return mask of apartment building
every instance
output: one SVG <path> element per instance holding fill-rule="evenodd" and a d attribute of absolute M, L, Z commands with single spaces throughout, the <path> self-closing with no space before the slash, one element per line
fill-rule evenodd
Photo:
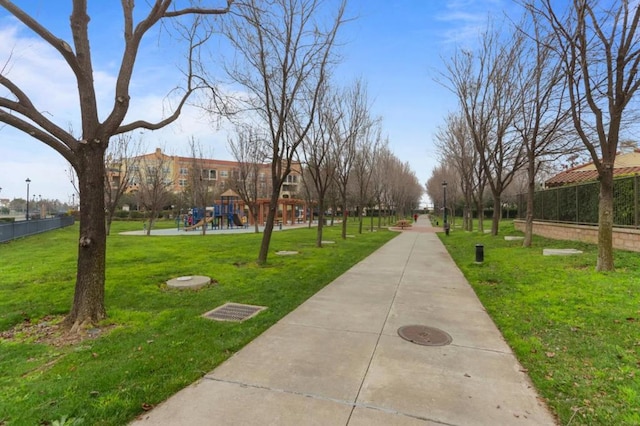
<path fill-rule="evenodd" d="M 196 181 L 200 186 L 203 182 L 214 199 L 218 200 L 221 194 L 234 187 L 240 177 L 240 164 L 234 161 L 166 155 L 159 147 L 154 152 L 125 160 L 120 163 L 113 162 L 107 169 L 108 177 L 112 187 L 117 188 L 121 183 L 123 178 L 127 179 L 127 192 L 136 192 L 142 184 L 161 184 L 169 192 L 176 194 L 190 194 Z M 301 217 L 297 213 L 303 210 L 301 186 L 301 164 L 294 164 L 292 172 L 286 179 L 281 189 L 280 196 L 280 215 L 290 221 L 295 217 Z M 270 197 L 271 173 L 271 164 L 261 164 L 257 166 L 258 180 L 258 196 L 261 206 L 260 210 L 266 215 L 266 206 Z M 265 222 L 260 213 L 259 223 Z"/>

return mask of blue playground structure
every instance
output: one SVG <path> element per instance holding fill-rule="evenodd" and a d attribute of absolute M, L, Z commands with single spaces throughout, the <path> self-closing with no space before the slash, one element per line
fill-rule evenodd
<path fill-rule="evenodd" d="M 229 190 L 221 195 L 220 204 L 215 204 L 205 209 L 193 207 L 188 215 L 184 215 L 184 230 L 187 231 L 211 224 L 211 229 L 221 229 L 226 226 L 227 230 L 236 227 L 247 227 L 247 223 L 242 221 L 241 216 L 245 215 L 240 207 L 239 202 L 239 196 L 234 192 Z"/>

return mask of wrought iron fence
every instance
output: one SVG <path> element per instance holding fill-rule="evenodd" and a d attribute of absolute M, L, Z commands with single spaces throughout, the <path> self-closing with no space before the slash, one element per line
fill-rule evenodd
<path fill-rule="evenodd" d="M 26 221 L 20 221 L 8 223 L 0 223 L 0 242 L 4 242 L 23 237 L 56 229 L 72 225 L 76 222 L 74 216 L 63 216 L 46 219 L 39 219 Z"/>
<path fill-rule="evenodd" d="M 598 225 L 598 210 L 600 183 L 596 181 L 580 184 L 547 189 L 535 192 L 534 197 L 534 220 L 591 225 Z M 640 193 L 640 175 L 617 178 L 614 181 L 614 227 L 640 228 L 640 211 L 639 207 Z M 518 219 L 525 219 L 526 213 L 526 194 L 519 194 L 517 202 L 518 206 Z"/>

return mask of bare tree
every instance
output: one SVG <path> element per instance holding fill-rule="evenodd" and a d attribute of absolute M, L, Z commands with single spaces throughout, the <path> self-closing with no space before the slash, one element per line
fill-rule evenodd
<path fill-rule="evenodd" d="M 455 225 L 455 213 L 456 207 L 464 197 L 462 189 L 462 180 L 458 169 L 453 162 L 441 162 L 438 166 L 433 169 L 430 177 L 426 183 L 426 191 L 429 196 L 434 202 L 434 207 L 436 211 L 442 210 L 443 216 L 445 208 L 449 214 L 450 223 Z M 447 195 L 445 204 L 444 194 L 445 190 Z M 446 189 L 443 188 L 446 182 Z"/>
<path fill-rule="evenodd" d="M 104 188 L 106 219 L 106 235 L 110 235 L 110 229 L 113 218 L 123 196 L 128 190 L 135 175 L 138 157 L 141 152 L 141 146 L 139 142 L 134 142 L 130 133 L 118 135 L 110 143 L 105 155 L 105 171 Z"/>
<path fill-rule="evenodd" d="M 147 214 L 149 221 L 146 231 L 147 235 L 150 235 L 152 227 L 159 214 L 168 203 L 170 199 L 170 189 L 172 185 L 171 172 L 169 165 L 169 157 L 159 150 L 150 157 L 141 157 L 136 169 L 137 173 L 136 198 Z"/>
<path fill-rule="evenodd" d="M 599 212 L 598 253 L 596 269 L 600 271 L 614 270 L 613 241 L 613 174 L 614 164 L 623 125 L 635 118 L 628 115 L 630 102 L 640 86 L 640 33 L 638 27 L 640 19 L 640 9 L 635 1 L 621 0 L 601 5 L 598 1 L 586 0 L 574 0 L 565 14 L 559 14 L 549 0 L 543 0 L 541 5 L 532 2 L 528 6 L 551 25 L 555 38 L 555 47 L 561 55 L 565 73 L 568 80 L 568 93 L 573 124 L 582 142 L 590 154 L 597 171 L 600 184 Z"/>
<path fill-rule="evenodd" d="M 420 183 L 411 168 L 408 162 L 403 163 L 398 160 L 396 165 L 393 169 L 390 179 L 391 192 L 390 190 L 391 203 L 398 212 L 398 217 L 405 217 L 418 207 L 420 199 L 424 191 Z"/>
<path fill-rule="evenodd" d="M 276 218 L 281 187 L 290 173 L 296 150 L 306 136 L 313 122 L 320 93 L 334 59 L 333 50 L 337 33 L 343 22 L 345 3 L 341 1 L 330 23 L 326 26 L 322 21 L 325 16 L 324 3 L 319 0 L 274 0 L 266 3 L 258 0 L 247 0 L 239 3 L 233 20 L 227 31 L 227 35 L 236 53 L 234 66 L 226 68 L 230 78 L 249 92 L 248 96 L 240 100 L 269 136 L 270 142 L 271 192 L 267 219 L 257 262 L 262 265 L 266 262 L 273 228 Z"/>
<path fill-rule="evenodd" d="M 358 218 L 359 226 L 358 232 L 362 234 L 363 226 L 363 217 L 362 212 L 366 206 L 370 212 L 374 196 L 371 186 L 375 163 L 379 148 L 381 144 L 381 133 L 380 122 L 376 121 L 369 126 L 359 140 L 353 168 L 352 170 L 354 187 L 354 197 L 356 209 L 360 214 Z"/>
<path fill-rule="evenodd" d="M 206 235 L 207 224 L 207 220 L 216 220 L 213 217 L 207 218 L 207 206 L 212 204 L 217 197 L 221 193 L 221 189 L 216 185 L 218 181 L 217 170 L 209 168 L 207 168 L 207 161 L 201 144 L 191 137 L 189 144 L 191 155 L 191 164 L 189 168 L 188 190 L 193 207 L 200 209 L 203 213 L 201 231 L 202 236 Z"/>
<path fill-rule="evenodd" d="M 363 135 L 370 124 L 369 104 L 366 86 L 361 80 L 356 80 L 351 86 L 344 89 L 335 97 L 333 115 L 329 117 L 332 122 L 330 126 L 332 130 L 331 140 L 335 170 L 334 177 L 343 215 L 342 228 L 342 238 L 346 240 L 346 233 L 348 213 L 348 207 L 349 183 L 357 152 L 358 140 Z"/>
<path fill-rule="evenodd" d="M 546 162 L 555 161 L 559 157 L 575 151 L 576 140 L 572 133 L 565 130 L 571 115 L 565 105 L 566 80 L 559 55 L 556 55 L 551 43 L 550 37 L 537 19 L 536 13 L 532 13 L 533 26 L 529 44 L 522 50 L 521 57 L 525 65 L 525 70 L 516 83 L 523 96 L 518 97 L 517 114 L 514 125 L 520 135 L 526 151 L 526 167 L 527 175 L 526 195 L 527 207 L 525 219 L 525 236 L 523 242 L 523 247 L 530 247 L 532 242 L 534 207 L 534 194 L 538 172 Z M 528 32 L 521 25 L 521 31 Z"/>
<path fill-rule="evenodd" d="M 456 170 L 463 199 L 463 228 L 468 231 L 473 231 L 472 207 L 474 206 L 474 199 L 482 198 L 476 192 L 479 188 L 478 176 L 482 174 L 482 168 L 479 161 L 479 153 L 475 148 L 469 133 L 466 120 L 463 115 L 450 114 L 446 119 L 445 125 L 437 130 L 435 145 L 439 153 L 441 164 Z M 440 177 L 448 182 L 453 181 L 449 177 Z"/>
<path fill-rule="evenodd" d="M 318 210 L 318 224 L 316 238 L 316 246 L 321 248 L 326 206 L 326 194 L 333 182 L 336 171 L 332 147 L 332 138 L 335 134 L 335 127 L 338 123 L 333 111 L 334 105 L 335 93 L 330 92 L 326 82 L 316 109 L 316 118 L 302 144 L 301 159 L 304 165 L 303 182 L 307 187 L 307 193 L 315 195 L 314 199 Z M 311 214 L 311 221 L 314 214 Z"/>
<path fill-rule="evenodd" d="M 389 142 L 387 138 L 380 146 L 374 162 L 373 171 L 371 182 L 371 186 L 372 200 L 374 201 L 378 216 L 377 227 L 381 229 L 383 214 L 386 222 L 388 211 L 388 206 L 386 203 L 385 192 L 388 187 L 387 182 L 390 175 L 391 177 L 391 159 L 393 158 L 393 154 L 389 148 Z M 372 221 L 370 230 L 373 231 L 373 223 Z"/>
<path fill-rule="evenodd" d="M 448 78 L 451 88 L 458 96 L 475 148 L 480 155 L 480 162 L 493 196 L 493 208 L 492 235 L 497 235 L 502 208 L 501 195 L 512 179 L 514 175 L 524 164 L 524 148 L 513 127 L 516 107 L 522 94 L 515 89 L 515 77 L 523 72 L 518 53 L 522 47 L 524 35 L 515 31 L 508 41 L 501 41 L 497 31 L 490 29 L 483 34 L 481 46 L 475 54 L 469 51 L 461 51 L 447 64 Z"/>
<path fill-rule="evenodd" d="M 237 176 L 232 176 L 231 181 L 231 186 L 238 194 L 243 201 L 248 207 L 251 215 L 254 221 L 254 227 L 255 233 L 259 233 L 259 198 L 268 195 L 260 187 L 261 182 L 260 175 L 264 167 L 264 162 L 266 159 L 265 149 L 267 146 L 266 135 L 261 136 L 257 134 L 256 130 L 246 126 L 236 126 L 235 138 L 230 137 L 228 141 L 228 145 L 234 157 L 238 164 L 238 171 Z"/>
<path fill-rule="evenodd" d="M 89 25 L 88 5 L 86 0 L 73 0 L 70 21 L 71 44 L 58 36 L 10 0 L 0 0 L 0 5 L 58 53 L 76 78 L 82 135 L 78 137 L 51 120 L 50 116 L 34 103 L 26 87 L 19 87 L 10 76 L 10 67 L 5 65 L 0 72 L 0 82 L 11 94 L 0 98 L 0 121 L 22 131 L 54 149 L 72 165 L 78 176 L 80 199 L 80 234 L 74 303 L 64 323 L 75 331 L 85 324 L 96 323 L 106 317 L 104 294 L 106 242 L 104 192 L 94 190 L 104 186 L 105 165 L 104 155 L 112 136 L 129 132 L 136 129 L 159 129 L 175 121 L 179 116 L 183 106 L 192 93 L 200 87 L 200 83 L 192 71 L 191 62 L 186 69 L 186 81 L 174 110 L 166 117 L 156 122 L 138 120 L 123 124 L 130 106 L 131 98 L 129 89 L 143 37 L 162 22 L 170 22 L 181 18 L 194 17 L 188 58 L 192 59 L 195 51 L 212 34 L 201 27 L 202 16 L 226 14 L 233 0 L 228 0 L 225 7 L 217 8 L 203 7 L 196 4 L 181 9 L 169 0 L 150 1 L 146 10 L 134 8 L 134 1 L 121 1 L 123 21 L 121 25 L 124 44 L 119 70 L 115 83 L 114 101 L 111 111 L 99 113 L 96 91 Z"/>

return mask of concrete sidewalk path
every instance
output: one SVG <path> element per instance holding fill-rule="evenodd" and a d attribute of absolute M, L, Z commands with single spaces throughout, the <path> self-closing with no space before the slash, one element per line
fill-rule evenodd
<path fill-rule="evenodd" d="M 401 425 L 556 425 L 554 419 L 536 394 L 527 376 L 465 279 L 429 225 L 425 215 L 412 228 L 405 231 L 335 280 L 198 382 L 184 389 L 137 420 L 134 425 Z M 423 346 L 405 340 L 397 334 L 400 327 L 415 324 L 438 328 L 452 336 L 452 342 L 444 346 Z"/>

